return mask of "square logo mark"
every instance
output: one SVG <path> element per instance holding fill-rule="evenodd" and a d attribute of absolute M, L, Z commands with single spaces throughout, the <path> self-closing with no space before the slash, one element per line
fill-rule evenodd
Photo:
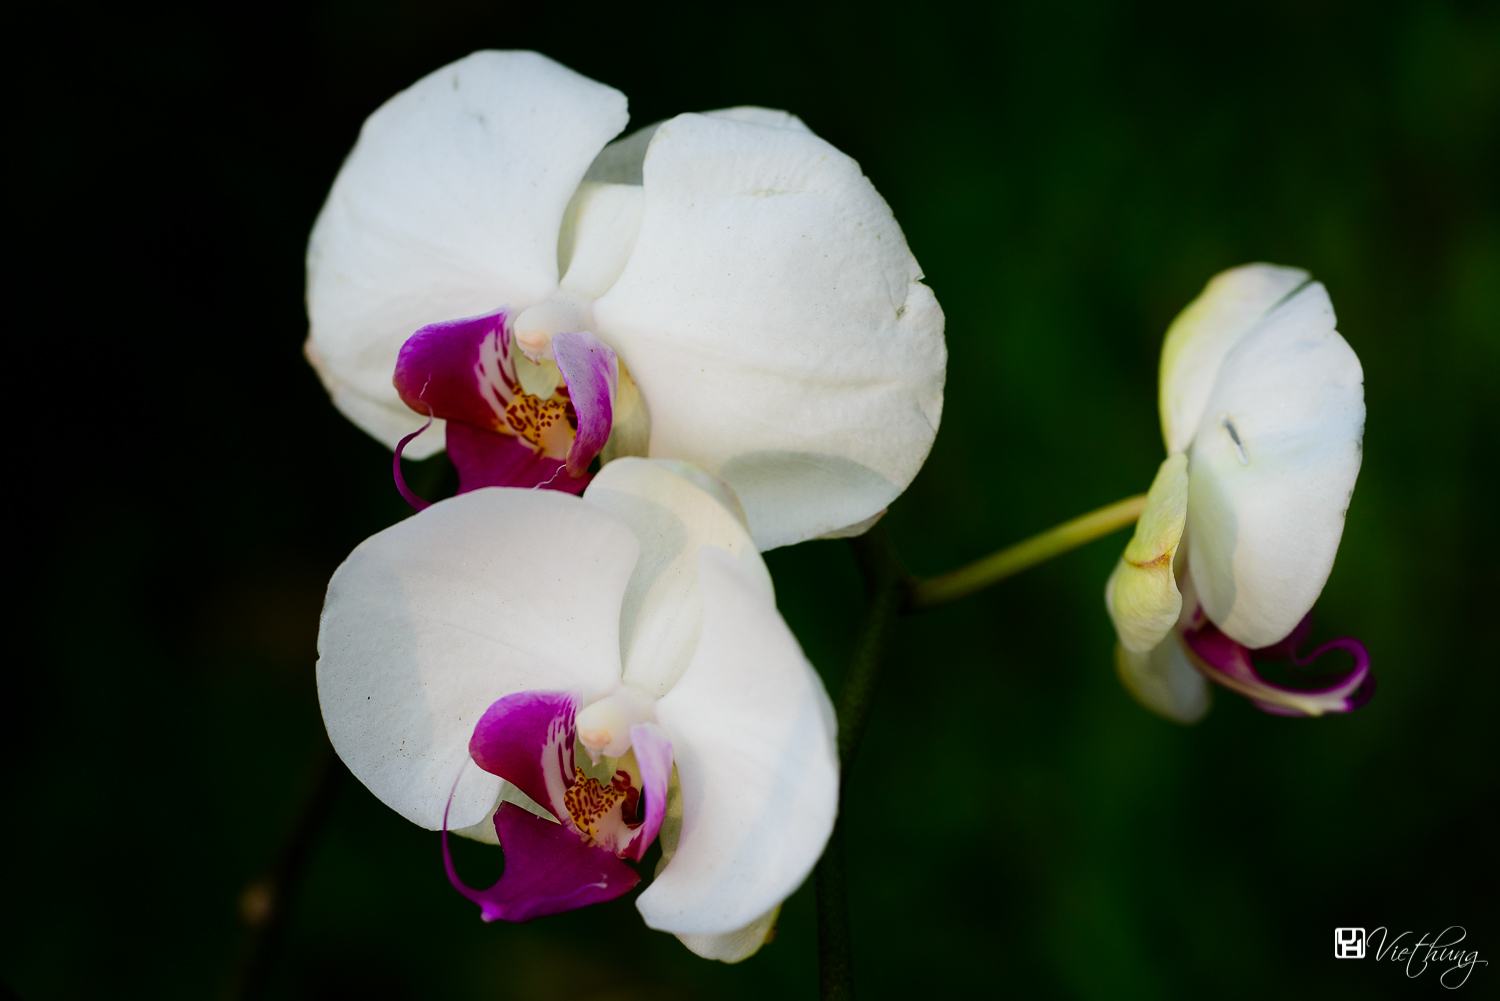
<path fill-rule="evenodd" d="M 1340 959 L 1365 958 L 1366 946 L 1366 934 L 1363 928 L 1346 927 L 1335 929 L 1335 957 Z"/>

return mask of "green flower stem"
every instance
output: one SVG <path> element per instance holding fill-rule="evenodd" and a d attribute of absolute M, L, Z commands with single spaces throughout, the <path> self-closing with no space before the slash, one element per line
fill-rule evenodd
<path fill-rule="evenodd" d="M 911 579 L 881 525 L 851 542 L 867 588 L 867 604 L 851 664 L 840 691 L 837 709 L 838 732 L 837 745 L 841 766 L 840 815 L 815 874 L 821 1000 L 826 1001 L 853 1001 L 854 994 L 845 871 L 843 800 L 855 755 L 869 719 L 887 647 L 897 616 L 953 601 L 1135 522 L 1145 507 L 1145 494 L 1133 496 L 1069 521 L 952 572 L 924 580 Z"/>
<path fill-rule="evenodd" d="M 293 908 L 299 895 L 313 853 L 323 833 L 347 771 L 331 746 L 326 744 L 320 750 L 315 778 L 275 863 L 265 876 L 250 883 L 241 896 L 240 909 L 245 932 L 233 974 L 225 996 L 231 1001 L 254 1001 L 265 994 Z"/>
<path fill-rule="evenodd" d="M 894 620 L 901 610 L 910 578 L 883 527 L 878 526 L 863 536 L 850 540 L 867 588 L 867 604 L 850 667 L 841 686 L 837 708 L 838 732 L 837 744 L 841 766 L 841 783 L 846 783 L 871 710 Z"/>
<path fill-rule="evenodd" d="M 843 842 L 843 823 L 841 817 L 837 822 L 815 870 L 820 997 L 824 1001 L 850 1001 L 854 998 Z"/>
<path fill-rule="evenodd" d="M 910 612 L 928 609 L 967 596 L 1070 550 L 1116 531 L 1135 522 L 1145 507 L 1146 494 L 1127 498 L 1071 520 L 951 572 L 911 583 L 903 611 Z"/>
<path fill-rule="evenodd" d="M 837 708 L 838 733 L 837 745 L 841 767 L 840 788 L 841 808 L 855 754 L 868 721 L 891 632 L 905 599 L 910 580 L 882 526 L 878 526 L 851 542 L 865 580 L 868 601 L 852 660 L 841 688 Z M 844 862 L 843 819 L 838 820 L 815 874 L 818 919 L 820 996 L 825 1001 L 851 1001 L 854 997 Z"/>

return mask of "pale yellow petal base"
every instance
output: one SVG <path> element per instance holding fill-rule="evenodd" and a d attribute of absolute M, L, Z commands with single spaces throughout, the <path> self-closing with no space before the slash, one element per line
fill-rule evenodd
<path fill-rule="evenodd" d="M 1106 585 L 1106 605 L 1123 648 L 1134 653 L 1147 653 L 1159 644 L 1179 618 L 1183 601 L 1171 568 L 1186 522 L 1188 484 L 1187 457 L 1179 452 L 1163 461 L 1148 493 L 1145 506 L 1133 536 Z"/>

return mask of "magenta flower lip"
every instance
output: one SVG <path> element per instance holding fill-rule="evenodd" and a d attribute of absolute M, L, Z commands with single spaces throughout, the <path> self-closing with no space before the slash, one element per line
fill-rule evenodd
<path fill-rule="evenodd" d="M 588 332 L 558 334 L 552 342 L 564 381 L 547 401 L 525 392 L 516 373 L 510 311 L 500 310 L 488 314 L 430 324 L 415 332 L 402 346 L 392 382 L 404 403 L 417 413 L 446 420 L 446 448 L 459 476 L 459 494 L 489 486 L 544 487 L 578 495 L 589 484 L 588 466 L 610 437 L 619 370 L 616 353 Z M 424 428 L 400 440 L 394 467 L 399 491 L 420 511 L 427 505 L 407 489 L 399 471 L 400 453 Z"/>
<path fill-rule="evenodd" d="M 481 769 L 504 778 L 551 815 L 552 821 L 507 801 L 492 815 L 496 833 L 506 856 L 502 878 L 489 888 L 476 891 L 458 877 L 449 852 L 446 813 L 443 828 L 444 863 L 449 880 L 459 893 L 480 906 L 482 919 L 521 922 L 613 899 L 637 886 L 641 878 L 624 860 L 639 861 L 661 829 L 671 768 L 672 745 L 651 726 L 635 726 L 633 740 L 643 788 L 635 788 L 627 771 L 618 771 L 613 788 L 602 788 L 575 768 L 577 699 L 568 692 L 524 691 L 494 701 L 476 725 L 470 743 L 470 757 Z"/>
<path fill-rule="evenodd" d="M 1307 716 L 1352 712 L 1371 701 L 1376 685 L 1367 649 L 1361 641 L 1347 637 L 1332 639 L 1303 656 L 1295 651 L 1304 644 L 1311 629 L 1310 612 L 1287 637 L 1269 647 L 1251 650 L 1233 640 L 1199 612 L 1197 624 L 1181 630 L 1181 638 L 1190 660 L 1200 673 L 1222 686 L 1250 698 L 1257 708 L 1274 715 Z M 1300 689 L 1274 684 L 1263 677 L 1255 668 L 1255 661 L 1286 660 L 1301 668 L 1336 650 L 1350 653 L 1354 662 L 1350 670 L 1319 679 L 1327 682 L 1318 688 Z"/>

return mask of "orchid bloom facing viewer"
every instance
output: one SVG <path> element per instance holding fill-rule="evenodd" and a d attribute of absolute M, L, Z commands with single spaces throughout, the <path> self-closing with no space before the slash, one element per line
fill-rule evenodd
<path fill-rule="evenodd" d="M 864 530 L 911 481 L 931 446 L 941 413 L 945 358 L 942 314 L 889 208 L 856 164 L 786 112 L 749 107 L 677 116 L 610 143 L 628 122 L 625 96 L 535 53 L 483 51 L 438 70 L 391 99 L 368 119 L 319 216 L 308 247 L 309 356 L 342 413 L 393 449 L 428 414 L 447 422 L 409 445 L 409 456 L 420 459 L 446 445 L 465 490 L 491 485 L 533 486 L 580 492 L 592 459 L 637 455 L 690 461 L 728 484 L 741 499 L 758 549 Z"/>
<path fill-rule="evenodd" d="M 701 471 L 681 463 L 625 457 L 604 467 L 581 497 L 543 489 L 483 488 L 441 502 L 363 542 L 333 576 L 321 622 L 317 674 L 320 703 L 332 743 L 349 768 L 377 797 L 417 825 L 447 831 L 504 846 L 506 867 L 498 884 L 484 891 L 466 887 L 447 859 L 450 880 L 489 919 L 521 921 L 615 898 L 640 882 L 634 867 L 660 832 L 663 862 L 636 905 L 650 927 L 675 933 L 699 955 L 733 962 L 747 957 L 767 939 L 780 905 L 810 873 L 832 831 L 839 788 L 834 713 L 820 680 L 775 608 L 771 582 L 731 492 Z"/>
<path fill-rule="evenodd" d="M 1366 650 L 1356 639 L 1335 639 L 1302 658 L 1296 652 L 1310 633 L 1310 612 L 1331 571 L 1359 467 L 1365 414 L 1361 364 L 1337 330 L 1333 309 L 1323 286 L 1298 269 L 1252 264 L 1222 272 L 1174 321 L 1164 340 L 1160 374 L 1160 411 L 1168 455 L 1154 479 L 1135 532 L 1106 587 L 1106 603 L 1119 638 L 1116 660 L 1121 678 L 1138 700 L 1166 718 L 1195 723 L 1210 707 L 1206 677 L 1249 698 L 1269 713 L 1312 716 L 1350 711 L 1367 702 L 1375 687 Z M 1353 654 L 1354 668 L 1309 691 L 1272 684 L 1254 668 L 1254 659 L 1286 659 L 1303 666 L 1333 648 Z"/>

